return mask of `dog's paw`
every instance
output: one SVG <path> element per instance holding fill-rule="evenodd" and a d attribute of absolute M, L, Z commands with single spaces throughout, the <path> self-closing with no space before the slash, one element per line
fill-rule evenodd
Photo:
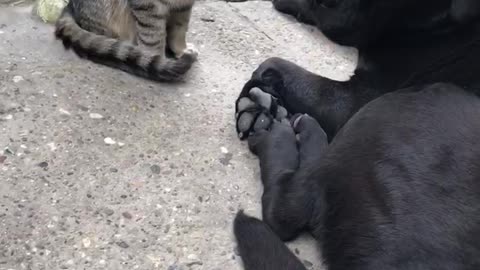
<path fill-rule="evenodd" d="M 239 138 L 244 139 L 253 133 L 263 130 L 268 130 L 272 124 L 274 119 L 280 121 L 288 116 L 287 110 L 282 106 L 278 104 L 278 100 L 270 94 L 264 92 L 259 88 L 255 87 L 248 91 L 248 95 L 238 98 L 236 105 L 236 125 Z"/>
<path fill-rule="evenodd" d="M 325 132 L 316 120 L 307 114 L 297 114 L 291 117 L 290 122 L 296 135 L 295 134 L 299 151 L 301 155 L 301 159 L 313 159 L 321 156 L 324 149 L 328 144 L 328 140 L 327 135 Z"/>
<path fill-rule="evenodd" d="M 268 128 L 265 126 L 257 130 L 248 137 L 248 144 L 251 151 L 257 155 L 266 151 L 271 154 L 276 158 L 287 155 L 294 155 L 297 151 L 295 133 L 288 119 L 284 118 L 280 121 L 274 119 L 269 122 Z"/>

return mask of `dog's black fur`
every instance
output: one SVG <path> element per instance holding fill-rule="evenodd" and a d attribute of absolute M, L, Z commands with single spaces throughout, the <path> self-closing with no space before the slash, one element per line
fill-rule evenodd
<path fill-rule="evenodd" d="M 259 130 L 249 137 L 249 144 L 253 152 L 259 157 L 264 191 L 262 202 L 264 223 L 239 213 L 235 222 L 235 233 L 246 270 L 270 270 L 305 269 L 279 240 L 291 240 L 303 232 L 309 232 L 320 242 L 329 270 L 472 270 L 480 268 L 480 99 L 451 84 L 436 84 L 426 87 L 410 88 L 385 95 L 369 103 L 351 118 L 328 146 L 325 133 L 314 119 L 306 115 L 294 118 L 291 123 L 275 120 L 269 130 Z"/>
<path fill-rule="evenodd" d="M 480 119 L 480 99 L 477 95 L 480 87 L 480 2 L 473 0 L 294 0 L 277 0 L 273 3 L 277 9 L 295 16 L 305 22 L 315 24 L 332 40 L 359 48 L 360 62 L 351 81 L 339 82 L 321 77 L 282 59 L 274 58 L 266 60 L 254 73 L 237 100 L 237 127 L 240 137 L 249 139 L 250 149 L 259 157 L 264 193 L 262 198 L 263 222 L 240 213 L 236 218 L 234 229 L 246 270 L 305 269 L 281 242 L 293 239 L 303 232 L 310 232 L 321 245 L 330 270 L 412 269 L 469 270 L 480 269 Z"/>

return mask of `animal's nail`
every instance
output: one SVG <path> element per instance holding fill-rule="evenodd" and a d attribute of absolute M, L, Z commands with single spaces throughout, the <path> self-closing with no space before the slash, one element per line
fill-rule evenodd
<path fill-rule="evenodd" d="M 303 116 L 304 115 L 302 115 L 298 117 L 294 120 L 293 127 L 296 128 L 298 124 Z"/>

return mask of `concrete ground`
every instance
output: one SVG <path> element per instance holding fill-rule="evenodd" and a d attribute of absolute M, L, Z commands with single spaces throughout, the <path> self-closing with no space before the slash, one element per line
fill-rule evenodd
<path fill-rule="evenodd" d="M 257 160 L 237 138 L 234 126 L 234 100 L 255 67 L 269 56 L 284 57 L 325 76 L 345 80 L 353 69 L 356 52 L 333 44 L 316 31 L 274 11 L 269 2 L 226 3 L 222 1 L 198 1 L 195 7 L 189 39 L 199 49 L 200 57 L 183 84 L 164 84 L 151 82 L 77 58 L 73 53 L 64 50 L 60 42 L 53 40 L 53 27 L 42 23 L 31 16 L 30 7 L 0 8 L 0 270 L 15 269 L 77 269 L 166 269 L 170 270 L 189 269 L 241 269 L 241 261 L 236 252 L 231 223 L 236 211 L 243 208 L 250 214 L 259 215 L 261 190 Z M 310 269 L 322 269 L 313 242 L 307 238 L 289 244 Z"/>

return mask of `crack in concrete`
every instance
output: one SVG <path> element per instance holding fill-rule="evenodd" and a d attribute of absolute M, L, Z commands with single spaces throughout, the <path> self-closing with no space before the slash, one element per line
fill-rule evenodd
<path fill-rule="evenodd" d="M 269 39 L 269 40 L 273 41 L 275 40 L 271 37 L 265 32 L 257 27 L 257 25 L 246 16 L 242 14 L 238 8 L 234 7 L 229 3 L 231 2 L 227 2 L 227 4 L 231 9 L 231 10 L 235 13 L 241 18 L 249 23 L 253 28 L 255 30 L 263 35 Z"/>

